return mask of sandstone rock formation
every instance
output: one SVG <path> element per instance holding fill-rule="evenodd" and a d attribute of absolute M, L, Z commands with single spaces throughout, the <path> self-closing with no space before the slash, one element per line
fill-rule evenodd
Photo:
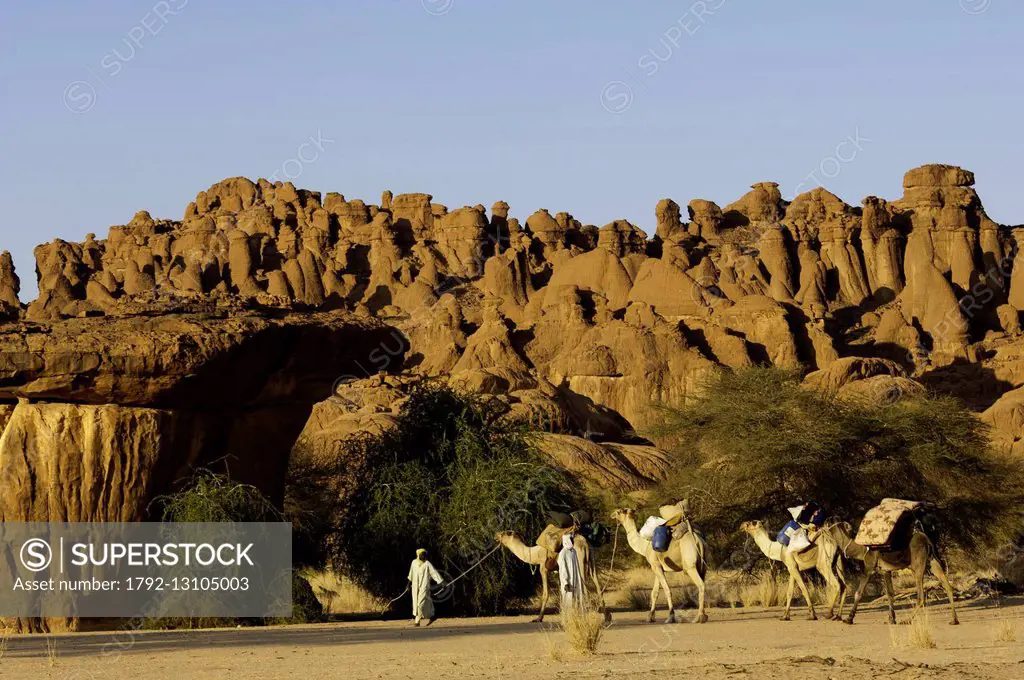
<path fill-rule="evenodd" d="M 144 519 L 150 499 L 171 489 L 196 466 L 216 465 L 280 498 L 282 477 L 292 445 L 316 403 L 330 395 L 336 376 L 360 370 L 358 361 L 390 337 L 390 329 L 372 320 L 359 320 L 340 312 L 295 315 L 204 303 L 199 305 L 147 306 L 146 314 L 68 319 L 54 323 L 10 323 L 0 327 L 0 399 L 6 401 L 0 445 L 0 520 L 126 521 Z"/>
<path fill-rule="evenodd" d="M 685 403 L 715 370 L 765 364 L 809 371 L 808 384 L 851 398 L 884 399 L 924 386 L 963 396 L 1014 442 L 1019 438 L 1015 389 L 1024 387 L 1020 313 L 1024 306 L 1024 268 L 1012 266 L 1022 229 L 995 224 L 985 213 L 968 170 L 930 164 L 906 173 L 903 196 L 892 200 L 870 196 L 857 207 L 819 187 L 786 202 L 775 182 L 761 182 L 724 208 L 706 199 L 659 201 L 649 226 L 616 219 L 601 227 L 583 224 L 566 211 L 539 209 L 520 221 L 504 201 L 449 210 L 427 194 L 383 194 L 379 205 L 264 180 L 229 178 L 198 194 L 179 220 L 158 219 L 143 210 L 102 238 L 45 243 L 35 250 L 39 297 L 23 308 L 10 256 L 0 257 L 0 470 L 4 479 L 0 517 L 137 518 L 144 502 L 190 466 L 230 455 L 232 472 L 280 494 L 280 472 L 291 450 L 330 457 L 340 437 L 390 425 L 395 406 L 416 380 L 441 377 L 465 389 L 492 395 L 545 431 L 549 454 L 597 482 L 629 490 L 658 477 L 665 461 L 645 438 L 655 403 Z M 64 442 L 43 450 L 39 434 L 53 431 Z M 33 496 L 20 489 L 29 476 L 43 483 Z"/>

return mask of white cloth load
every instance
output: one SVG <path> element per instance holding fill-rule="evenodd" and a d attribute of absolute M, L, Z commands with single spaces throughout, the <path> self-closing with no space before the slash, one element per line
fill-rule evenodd
<path fill-rule="evenodd" d="M 639 535 L 650 542 L 653 538 L 654 531 L 657 527 L 665 524 L 667 520 L 661 517 L 649 516 L 639 531 Z"/>
<path fill-rule="evenodd" d="M 786 532 L 790 536 L 790 541 L 786 548 L 791 553 L 798 553 L 813 545 L 808 537 L 806 529 L 801 527 L 791 529 Z M 788 509 L 795 523 L 797 521 L 804 509 L 804 505 L 793 507 Z"/>
<path fill-rule="evenodd" d="M 809 539 L 805 529 L 801 528 L 793 533 L 791 536 L 790 542 L 787 548 L 790 553 L 797 553 L 801 552 L 812 545 L 812 543 Z"/>

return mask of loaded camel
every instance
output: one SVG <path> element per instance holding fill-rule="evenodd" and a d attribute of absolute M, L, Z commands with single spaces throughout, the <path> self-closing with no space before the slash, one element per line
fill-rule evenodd
<path fill-rule="evenodd" d="M 495 539 L 521 561 L 538 568 L 541 576 L 542 594 L 539 615 L 532 621 L 538 623 L 543 622 L 549 593 L 549 574 L 557 569 L 557 557 L 562 545 L 562 536 L 571 529 L 561 529 L 552 524 L 548 524 L 533 546 L 528 546 L 513 532 L 498 532 Z M 578 554 L 582 573 L 591 579 L 595 588 L 606 623 L 611 621 L 611 613 L 604 604 L 602 587 L 598 579 L 596 565 L 591 557 L 589 544 L 583 536 L 577 534 L 573 542 Z"/>
<path fill-rule="evenodd" d="M 669 612 L 666 623 L 675 623 L 676 619 L 669 586 L 666 577 L 666 572 L 685 572 L 698 590 L 698 613 L 693 622 L 704 623 L 708 619 L 705 609 L 705 578 L 708 565 L 705 560 L 706 542 L 690 530 L 682 538 L 672 540 L 667 552 L 655 552 L 651 542 L 638 533 L 633 511 L 629 509 L 617 509 L 612 514 L 612 518 L 626 529 L 628 543 L 632 550 L 646 559 L 653 573 L 654 578 L 650 601 L 651 607 L 648 617 L 648 622 L 655 622 L 659 588 L 664 588 Z"/>
<path fill-rule="evenodd" d="M 953 591 L 933 542 L 922 530 L 915 528 L 906 549 L 895 551 L 882 551 L 870 549 L 855 542 L 850 534 L 851 528 L 848 523 L 837 523 L 826 529 L 846 557 L 863 562 L 865 569 L 865 574 L 855 593 L 852 607 L 845 622 L 852 625 L 859 604 L 868 582 L 875 573 L 880 571 L 887 595 L 890 624 L 896 624 L 895 598 L 892 580 L 893 572 L 911 568 L 915 577 L 919 608 L 925 608 L 924 583 L 925 572 L 928 567 L 944 589 L 949 600 L 951 611 L 950 625 L 959 625 L 955 608 Z"/>
<path fill-rule="evenodd" d="M 794 591 L 794 585 L 798 585 L 809 610 L 808 621 L 817 619 L 812 599 L 800 572 L 816 569 L 824 578 L 833 594 L 828 615 L 830 620 L 841 620 L 847 592 L 847 585 L 842 562 L 842 555 L 836 542 L 831 535 L 820 531 L 816 542 L 809 548 L 793 555 L 770 536 L 760 521 L 747 521 L 740 525 L 741 529 L 752 537 L 760 550 L 771 560 L 782 562 L 786 567 L 790 576 L 787 593 L 785 610 L 781 620 L 790 621 L 791 603 Z M 839 612 L 835 613 L 837 599 L 839 603 Z"/>

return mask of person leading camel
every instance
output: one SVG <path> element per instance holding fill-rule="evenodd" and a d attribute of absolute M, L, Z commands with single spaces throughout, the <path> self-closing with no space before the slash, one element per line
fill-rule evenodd
<path fill-rule="evenodd" d="M 432 564 L 427 559 L 427 551 L 421 548 L 416 551 L 416 558 L 412 561 L 407 578 L 410 583 L 410 589 L 412 597 L 414 625 L 419 627 L 422 619 L 427 619 L 427 625 L 433 623 L 436 617 L 431 592 L 431 580 L 439 586 L 443 585 L 443 579 Z"/>

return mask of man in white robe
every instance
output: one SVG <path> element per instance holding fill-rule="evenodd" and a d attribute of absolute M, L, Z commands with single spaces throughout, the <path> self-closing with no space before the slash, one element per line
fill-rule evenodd
<path fill-rule="evenodd" d="M 561 600 L 561 611 L 566 612 L 573 608 L 581 611 L 585 609 L 585 595 L 578 553 L 573 542 L 574 534 L 570 532 L 562 536 L 563 546 L 557 558 L 557 565 L 559 576 Z"/>
<path fill-rule="evenodd" d="M 414 624 L 419 626 L 422 619 L 427 619 L 428 625 L 435 620 L 435 615 L 431 592 L 431 580 L 439 586 L 443 584 L 443 579 L 431 563 L 426 558 L 426 549 L 417 549 L 416 557 L 411 564 L 408 576 L 412 598 Z"/>

